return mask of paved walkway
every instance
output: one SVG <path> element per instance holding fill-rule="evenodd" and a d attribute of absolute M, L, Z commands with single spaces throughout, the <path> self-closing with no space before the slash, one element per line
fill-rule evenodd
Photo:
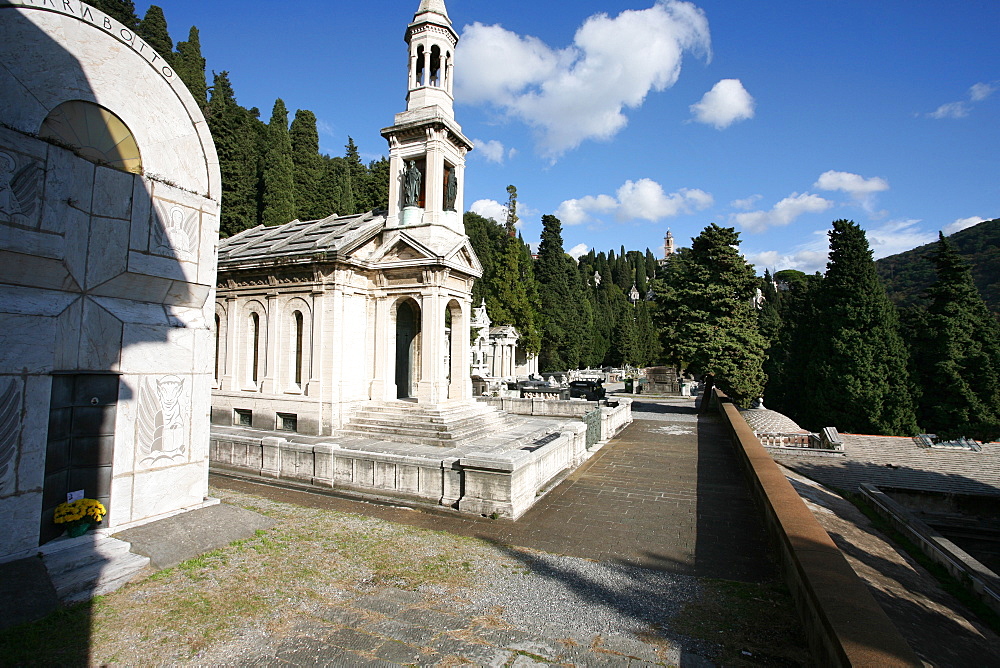
<path fill-rule="evenodd" d="M 743 581 L 762 581 L 777 574 L 768 554 L 763 526 L 750 497 L 729 440 L 717 418 L 696 415 L 692 399 L 678 398 L 658 402 L 638 401 L 633 404 L 634 423 L 515 522 L 448 513 L 417 512 L 212 476 L 212 485 L 251 492 L 277 500 L 371 515 L 394 521 L 557 554 L 627 564 L 691 575 Z"/>

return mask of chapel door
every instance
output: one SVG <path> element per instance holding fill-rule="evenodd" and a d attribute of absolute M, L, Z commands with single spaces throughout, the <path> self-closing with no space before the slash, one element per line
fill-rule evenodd
<path fill-rule="evenodd" d="M 54 508 L 66 500 L 68 493 L 83 490 L 85 498 L 98 499 L 110 512 L 110 499 L 119 377 L 115 374 L 57 374 L 52 376 L 52 385 L 43 493 L 43 506 L 40 524 L 39 545 L 59 536 L 63 530 L 52 522 Z"/>
<path fill-rule="evenodd" d="M 408 302 L 404 302 L 397 308 L 396 331 L 396 347 L 395 380 L 397 391 L 397 398 L 410 398 L 414 357 L 415 340 L 418 332 L 418 323 L 413 309 Z"/>

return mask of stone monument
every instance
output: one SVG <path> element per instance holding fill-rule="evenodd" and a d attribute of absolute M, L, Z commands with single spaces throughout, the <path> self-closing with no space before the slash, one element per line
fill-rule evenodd
<path fill-rule="evenodd" d="M 62 532 L 52 521 L 53 508 L 74 491 L 102 501 L 109 511 L 103 526 L 118 530 L 207 504 L 208 422 L 213 347 L 211 330 L 221 180 L 214 145 L 199 107 L 167 62 L 130 30 L 86 3 L 2 0 L 0 6 L 0 338 L 0 513 L 6 520 L 0 539 L 0 562 L 25 556 Z"/>

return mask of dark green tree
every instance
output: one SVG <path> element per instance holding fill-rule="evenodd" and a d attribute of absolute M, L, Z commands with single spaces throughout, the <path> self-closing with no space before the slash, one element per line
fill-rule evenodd
<path fill-rule="evenodd" d="M 759 331 L 752 300 L 759 282 L 752 267 L 739 253 L 739 234 L 733 229 L 711 224 L 693 240 L 692 246 L 671 257 L 666 266 L 666 277 L 657 293 L 662 306 L 659 310 L 665 351 L 670 361 L 695 373 L 707 375 L 738 404 L 745 405 L 762 394 L 765 378 L 762 368 L 766 341 Z"/>
<path fill-rule="evenodd" d="M 366 210 L 384 210 L 388 208 L 389 196 L 389 182 L 390 178 L 389 161 L 386 157 L 369 162 L 368 168 L 367 191 L 367 198 Z"/>
<path fill-rule="evenodd" d="M 214 74 L 212 96 L 206 110 L 206 116 L 219 159 L 222 182 L 222 196 L 220 224 L 222 236 L 229 236 L 256 225 L 258 221 L 257 188 L 258 176 L 257 132 L 255 126 L 259 121 L 245 109 L 237 104 L 227 71 Z"/>
<path fill-rule="evenodd" d="M 352 138 L 348 136 L 348 143 L 345 147 L 345 160 L 350 174 L 351 192 L 351 198 L 353 202 L 353 210 L 341 212 L 345 215 L 349 213 L 362 213 L 368 210 L 368 172 L 361 159 L 359 151 Z"/>
<path fill-rule="evenodd" d="M 135 11 L 135 6 L 133 0 L 92 0 L 89 4 L 102 11 L 131 30 L 136 30 L 140 22 Z"/>
<path fill-rule="evenodd" d="M 295 216 L 302 220 L 313 220 L 323 218 L 332 213 L 322 200 L 319 185 L 323 170 L 322 160 L 319 151 L 319 140 L 315 114 L 307 110 L 297 110 L 289 131 L 293 169 Z"/>
<path fill-rule="evenodd" d="M 918 430 L 907 364 L 907 352 L 900 335 L 898 315 L 878 278 L 864 231 L 854 221 L 836 220 L 830 233 L 830 251 L 826 274 L 816 294 L 815 326 L 809 337 L 810 359 L 802 374 L 803 410 L 800 416 L 793 415 L 803 426 L 815 430 L 829 425 L 850 433 L 896 435 L 913 435 Z"/>
<path fill-rule="evenodd" d="M 288 129 L 287 110 L 283 101 L 279 98 L 275 102 L 267 131 L 267 143 L 263 173 L 263 207 L 262 222 L 270 226 L 285 224 L 295 218 L 294 182 L 291 140 Z"/>
<path fill-rule="evenodd" d="M 155 5 L 151 5 L 136 29 L 137 34 L 162 57 L 171 65 L 174 59 L 173 42 L 169 35 L 166 19 L 161 8 Z"/>
<path fill-rule="evenodd" d="M 591 348 L 590 341 L 593 316 L 585 284 L 578 271 L 576 262 L 564 252 L 561 234 L 561 222 L 554 216 L 546 215 L 542 217 L 543 228 L 534 272 L 539 294 L 540 308 L 542 316 L 542 341 L 539 362 L 541 371 L 556 371 L 574 369 L 586 362 Z"/>
<path fill-rule="evenodd" d="M 989 442 L 1000 437 L 1000 327 L 975 286 L 970 268 L 942 233 L 935 248 L 929 256 L 936 270 L 937 280 L 923 294 L 929 301 L 917 332 L 910 338 L 916 383 L 922 390 L 918 405 L 918 419 L 922 429 L 949 440 L 963 436 Z"/>
<path fill-rule="evenodd" d="M 206 66 L 206 61 L 201 52 L 199 30 L 192 25 L 189 32 L 189 36 L 187 41 L 177 43 L 176 48 L 177 53 L 173 58 L 173 66 L 176 73 L 186 85 L 199 106 L 204 107 L 207 103 Z"/>

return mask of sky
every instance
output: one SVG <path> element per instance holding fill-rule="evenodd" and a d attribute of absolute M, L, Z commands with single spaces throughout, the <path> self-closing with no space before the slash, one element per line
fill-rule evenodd
<path fill-rule="evenodd" d="M 521 234 L 527 242 L 537 243 L 544 213 L 561 218 L 565 251 L 577 256 L 589 250 L 650 250 L 660 258 L 667 229 L 683 247 L 709 223 L 737 229 L 743 253 L 758 269 L 824 271 L 830 222 L 847 217 L 865 228 L 876 258 L 900 252 L 1000 215 L 1000 61 L 994 46 L 1000 11 L 998 0 L 699 0 L 579 0 L 572 2 L 445 0 L 460 41 L 456 53 L 456 120 L 477 147 L 467 158 L 465 208 L 502 220 L 507 185 L 517 186 Z M 317 115 L 322 152 L 341 156 L 350 135 L 367 161 L 388 154 L 380 133 L 405 106 L 407 54 L 403 36 L 420 0 L 314 1 L 159 0 L 176 43 L 196 24 L 209 71 L 229 71 L 238 102 L 268 117 L 276 97 L 291 110 L 308 109 Z M 135 3 L 141 18 L 149 3 Z"/>

